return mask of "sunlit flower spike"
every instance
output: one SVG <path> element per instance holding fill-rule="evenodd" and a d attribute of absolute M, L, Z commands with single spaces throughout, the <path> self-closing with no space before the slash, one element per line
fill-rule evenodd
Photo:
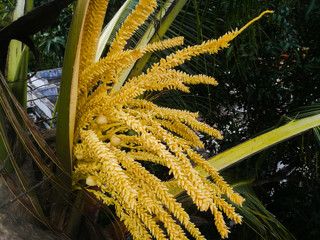
<path fill-rule="evenodd" d="M 174 89 L 189 92 L 188 84 L 210 84 L 216 86 L 217 82 L 214 78 L 203 75 L 191 76 L 174 68 L 194 56 L 206 53 L 213 54 L 228 46 L 231 41 L 252 23 L 271 11 L 266 11 L 239 30 L 232 31 L 215 40 L 210 40 L 195 46 L 189 46 L 172 54 L 156 63 L 144 73 L 127 81 L 118 91 L 111 91 L 125 70 L 146 53 L 156 51 L 183 44 L 183 37 L 165 40 L 160 43 L 155 43 L 133 50 L 124 50 L 127 41 L 156 8 L 156 0 L 141 0 L 129 17 L 124 22 L 105 57 L 97 62 L 93 62 L 108 2 L 104 0 L 91 0 L 86 14 L 81 44 L 77 105 L 73 152 L 74 162 L 74 183 L 84 180 L 88 189 L 105 204 L 114 205 L 118 216 L 124 222 L 134 239 L 187 239 L 185 231 L 189 232 L 195 239 L 204 239 L 199 230 L 191 221 L 187 213 L 169 192 L 168 185 L 152 174 L 142 166 L 141 162 L 151 162 L 168 167 L 178 185 L 185 190 L 200 211 L 211 211 L 214 216 L 217 229 L 223 239 L 228 237 L 229 229 L 224 219 L 224 215 L 236 223 L 241 223 L 241 216 L 236 213 L 233 206 L 225 200 L 227 198 L 234 203 L 241 206 L 244 200 L 223 179 L 193 148 L 204 146 L 194 130 L 208 134 L 218 139 L 222 139 L 220 132 L 205 123 L 199 122 L 197 113 L 160 107 L 149 101 L 137 98 L 147 91 L 157 91 Z M 212 181 L 204 178 L 194 169 L 192 163 L 198 164 L 210 174 Z"/>

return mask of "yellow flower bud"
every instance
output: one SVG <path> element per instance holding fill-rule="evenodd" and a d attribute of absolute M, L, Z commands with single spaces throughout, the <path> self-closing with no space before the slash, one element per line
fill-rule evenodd
<path fill-rule="evenodd" d="M 84 155 L 83 154 L 78 152 L 79 153 L 75 153 L 75 156 L 77 160 L 83 160 L 84 159 Z"/>
<path fill-rule="evenodd" d="M 96 179 L 97 181 L 96 177 L 92 176 L 88 176 L 86 179 L 86 184 L 89 186 L 96 186 L 97 184 Z"/>
<path fill-rule="evenodd" d="M 96 123 L 100 125 L 106 124 L 107 122 L 107 118 L 103 115 L 99 115 L 96 119 Z"/>
<path fill-rule="evenodd" d="M 115 135 L 114 135 L 110 138 L 110 142 L 113 146 L 117 147 L 116 146 L 120 145 L 121 141 L 122 140 Z"/>

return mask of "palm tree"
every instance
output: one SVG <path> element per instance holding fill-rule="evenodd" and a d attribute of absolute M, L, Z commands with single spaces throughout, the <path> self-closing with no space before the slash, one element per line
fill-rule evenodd
<path fill-rule="evenodd" d="M 72 145 L 73 125 L 73 121 L 75 105 L 73 101 L 74 87 L 70 83 L 70 79 L 76 79 L 78 72 L 77 68 L 73 69 L 73 63 L 77 61 L 76 57 L 80 51 L 77 47 L 78 36 L 81 34 L 79 26 L 84 16 L 87 5 L 87 1 L 79 1 L 77 4 L 76 14 L 73 20 L 68 49 L 66 54 L 60 103 L 58 124 L 57 149 L 57 157 L 51 150 L 27 118 L 23 110 L 19 105 L 2 79 L 1 91 L 1 104 L 6 113 L 5 113 L 24 147 L 46 176 L 45 181 L 50 180 L 55 189 L 58 197 L 54 200 L 56 204 L 52 217 L 59 216 L 55 219 L 55 223 L 64 223 L 60 219 L 65 217 L 65 200 L 70 201 L 70 198 L 66 199 L 65 193 L 76 199 L 71 215 L 71 219 L 68 228 L 70 234 L 76 229 L 79 223 L 78 211 L 83 212 L 87 216 L 95 212 L 82 210 L 83 198 L 83 190 L 87 198 L 92 198 L 92 195 L 81 185 L 76 186 L 83 189 L 76 197 L 71 191 L 72 157 L 70 148 Z M 319 115 L 309 117 L 306 117 L 300 120 L 294 120 L 287 124 L 272 131 L 253 139 L 230 150 L 216 156 L 207 162 L 218 170 L 222 170 L 258 152 L 303 132 L 319 125 Z M 53 227 L 48 221 L 39 201 L 37 196 L 34 195 L 19 169 L 19 166 L 12 157 L 12 147 L 7 139 L 4 129 L 2 127 L 1 135 L 7 152 L 11 162 L 20 179 L 29 200 L 20 199 L 27 209 L 36 217 L 50 228 Z M 17 120 L 17 115 L 22 118 L 36 143 L 32 142 Z M 56 165 L 56 169 L 49 169 L 40 153 L 42 152 Z M 171 193 L 178 195 L 182 192 L 172 181 L 169 185 Z M 150 23 L 153 28 L 158 28 L 157 20 Z M 197 169 L 204 177 L 208 177 L 201 168 Z M 253 221 L 253 215 L 249 215 L 252 221 L 251 224 L 257 224 L 258 220 Z M 17 109 L 18 113 L 11 111 L 12 106 Z M 8 182 L 9 174 L 3 174 Z M 101 207 L 107 209 L 103 204 L 96 202 Z M 160 37 L 159 33 L 154 33 L 155 38 Z M 201 32 L 198 28 L 198 35 L 201 36 Z M 201 66 L 199 63 L 202 59 L 198 58 L 198 65 Z M 36 145 L 40 146 L 41 151 L 37 149 Z M 179 0 L 175 6 L 179 6 Z M 9 184 L 11 188 L 14 188 L 12 184 Z"/>

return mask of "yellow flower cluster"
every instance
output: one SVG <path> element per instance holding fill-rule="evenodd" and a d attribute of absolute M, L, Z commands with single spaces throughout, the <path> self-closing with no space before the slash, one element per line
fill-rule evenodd
<path fill-rule="evenodd" d="M 148 171 L 141 165 L 140 161 L 149 161 L 168 167 L 179 185 L 184 189 L 201 211 L 210 210 L 215 218 L 215 223 L 222 238 L 227 237 L 229 232 L 222 213 L 236 223 L 241 223 L 241 218 L 223 197 L 225 195 L 236 204 L 241 205 L 244 201 L 201 156 L 194 151 L 194 147 L 204 147 L 194 130 L 222 139 L 219 131 L 197 120 L 198 114 L 185 111 L 159 107 L 149 101 L 137 98 L 146 91 L 160 91 L 164 89 L 177 89 L 188 93 L 189 89 L 185 84 L 217 84 L 214 78 L 202 75 L 192 76 L 173 69 L 193 56 L 205 53 L 215 53 L 220 49 L 225 48 L 243 29 L 228 33 L 217 40 L 211 40 L 199 45 L 182 49 L 155 64 L 144 73 L 127 81 L 124 86 L 115 92 L 111 90 L 124 71 L 147 52 L 151 52 L 183 44 L 183 37 L 166 40 L 159 43 L 153 43 L 139 49 L 124 50 L 125 43 L 154 10 L 156 6 L 156 0 L 142 0 L 121 27 L 106 57 L 97 62 L 93 62 L 108 0 L 90 0 L 84 24 L 83 35 L 81 42 L 80 65 L 78 85 L 77 112 L 76 116 L 73 153 L 74 157 L 74 183 L 85 180 L 88 190 L 92 192 L 107 205 L 114 205 L 118 216 L 124 222 L 134 239 L 168 239 L 187 239 L 184 230 L 188 231 L 195 239 L 205 239 L 182 207 L 169 192 L 166 184 Z M 212 176 L 212 182 L 202 176 L 192 167 L 192 162 L 198 164 Z"/>

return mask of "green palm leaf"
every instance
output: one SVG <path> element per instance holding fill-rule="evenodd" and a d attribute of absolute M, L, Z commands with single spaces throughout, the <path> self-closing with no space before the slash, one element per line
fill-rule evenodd
<path fill-rule="evenodd" d="M 291 138 L 297 135 L 301 134 L 306 131 L 314 128 L 320 125 L 320 114 L 310 116 L 302 119 L 289 121 L 289 123 L 283 126 L 277 128 L 261 135 L 236 146 L 209 159 L 208 161 L 216 170 L 221 171 L 251 156 L 269 148 L 281 142 Z M 170 188 L 170 192 L 175 195 L 181 194 L 183 192 L 176 186 Z M 209 177 L 208 173 L 199 167 L 195 167 L 201 175 L 205 177 Z"/>
<path fill-rule="evenodd" d="M 270 232 L 277 237 L 275 239 L 284 240 L 290 239 L 294 240 L 295 238 L 276 218 L 275 216 L 266 209 L 255 194 L 252 186 L 253 181 L 243 181 L 232 185 L 233 188 L 243 196 L 244 196 L 246 200 L 242 207 L 235 206 L 238 212 L 243 216 L 244 222 L 247 226 L 253 230 L 261 239 L 270 239 Z"/>

